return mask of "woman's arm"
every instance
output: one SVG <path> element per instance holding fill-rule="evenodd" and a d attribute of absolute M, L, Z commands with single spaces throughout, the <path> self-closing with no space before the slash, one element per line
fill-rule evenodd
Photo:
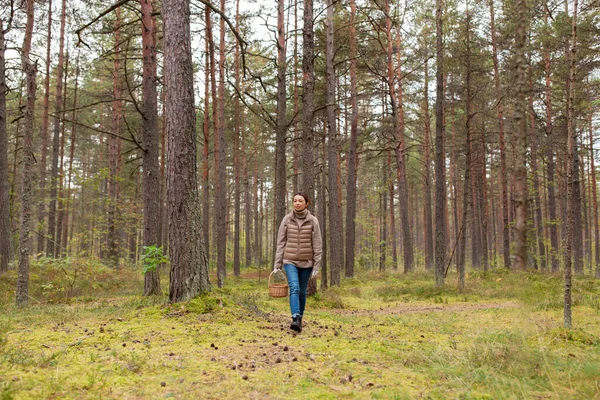
<path fill-rule="evenodd" d="M 320 266 L 322 254 L 322 240 L 320 226 L 317 219 L 315 217 L 313 225 L 312 239 L 313 255 L 313 273 L 320 271 Z"/>
<path fill-rule="evenodd" d="M 277 238 L 277 244 L 274 262 L 274 270 L 282 268 L 284 252 L 287 240 L 287 228 L 286 217 L 284 217 L 281 222 L 279 228 Z"/>

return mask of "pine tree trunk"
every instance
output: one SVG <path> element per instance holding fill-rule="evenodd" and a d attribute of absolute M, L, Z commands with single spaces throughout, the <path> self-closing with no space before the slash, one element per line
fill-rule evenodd
<path fill-rule="evenodd" d="M 429 109 L 429 70 L 428 61 L 425 61 L 425 75 L 423 112 L 425 125 L 424 128 L 424 160 L 425 164 L 424 169 L 424 215 L 425 255 L 425 266 L 428 271 L 433 270 L 434 262 L 434 247 L 433 226 L 432 203 L 432 197 L 431 192 L 432 186 L 430 166 L 431 166 L 431 127 Z"/>
<path fill-rule="evenodd" d="M 160 192 L 160 184 L 158 113 L 157 74 L 156 45 L 156 25 L 153 16 L 153 0 L 140 0 L 142 19 L 142 31 L 143 65 L 142 88 L 143 103 L 142 108 L 142 137 L 144 149 L 143 161 L 143 197 L 144 211 L 143 246 L 147 248 L 152 246 L 160 247 L 159 233 L 160 229 L 160 197 L 155 194 Z M 144 295 L 161 295 L 159 270 L 155 270 L 146 272 L 144 278 Z"/>
<path fill-rule="evenodd" d="M 26 5 L 27 20 L 22 51 L 22 64 L 26 77 L 26 104 L 24 114 L 25 124 L 24 129 L 23 158 L 21 170 L 22 176 L 20 234 L 19 239 L 19 260 L 16 293 L 16 304 L 20 306 L 27 304 L 29 296 L 28 291 L 29 284 L 30 230 L 30 224 L 33 201 L 33 183 L 32 174 L 34 158 L 33 151 L 33 137 L 36 88 L 36 67 L 30 58 L 30 54 L 34 20 L 34 0 L 27 0 Z"/>
<path fill-rule="evenodd" d="M 304 10 L 303 21 L 303 53 L 302 66 L 303 78 L 302 85 L 303 89 L 302 102 L 302 136 L 301 169 L 302 173 L 299 185 L 300 190 L 306 194 L 309 198 L 314 198 L 315 188 L 315 179 L 316 173 L 314 163 L 315 156 L 314 154 L 315 140 L 313 130 L 314 96 L 314 39 L 313 16 L 313 0 L 305 0 L 303 3 Z"/>
<path fill-rule="evenodd" d="M 47 38 L 45 72 L 43 110 L 42 118 L 40 162 L 39 169 L 40 184 L 38 194 L 38 223 L 36 229 L 38 233 L 36 236 L 37 240 L 37 251 L 38 255 L 42 255 L 44 251 L 44 247 L 45 239 L 43 235 L 45 229 L 46 185 L 48 136 L 49 116 L 50 80 L 51 47 L 52 41 L 52 0 L 48 0 Z"/>
<path fill-rule="evenodd" d="M 381 168 L 382 178 L 382 186 L 380 192 L 380 203 L 381 207 L 380 218 L 380 249 L 379 270 L 384 272 L 386 268 L 387 256 L 387 199 L 388 201 L 387 192 L 387 171 L 385 163 Z"/>
<path fill-rule="evenodd" d="M 546 44 L 544 49 L 545 71 L 545 103 L 546 109 L 545 122 L 546 144 L 547 185 L 548 204 L 550 243 L 549 253 L 551 261 L 551 268 L 552 272 L 557 273 L 560 267 L 558 253 L 558 231 L 556 223 L 557 219 L 555 190 L 556 184 L 554 172 L 555 171 L 553 130 L 553 116 L 550 61 L 550 52 Z M 546 12 L 545 17 L 545 23 L 547 23 L 548 16 Z"/>
<path fill-rule="evenodd" d="M 214 138 L 214 156 L 215 160 L 214 171 L 214 189 L 215 193 L 214 201 L 215 205 L 217 201 L 217 170 L 218 146 L 217 142 L 219 133 L 219 102 L 216 79 L 216 72 L 215 49 L 214 38 L 212 30 L 212 23 L 209 12 L 206 13 L 207 38 L 209 45 L 209 59 L 212 105 L 212 122 Z M 216 231 L 218 223 L 216 220 L 217 218 L 217 213 L 215 208 L 215 219 L 213 229 L 213 240 L 218 241 L 218 236 Z M 211 261 L 210 253 L 211 255 L 210 247 L 207 246 L 208 249 L 206 254 L 209 261 Z M 219 272 L 217 272 L 217 284 L 219 287 Z"/>
<path fill-rule="evenodd" d="M 66 252 L 68 247 L 68 243 L 72 236 L 73 228 L 69 229 L 69 222 L 73 223 L 74 218 L 70 219 L 69 215 L 71 203 L 71 186 L 73 171 L 73 167 L 74 153 L 77 129 L 77 123 L 78 87 L 78 82 L 80 70 L 79 67 L 79 53 L 78 53 L 75 70 L 75 82 L 73 98 L 71 134 L 69 156 L 69 163 L 67 179 L 67 192 L 65 202 L 65 219 L 63 227 L 63 234 L 62 249 Z M 68 236 L 70 231 L 71 237 Z"/>
<path fill-rule="evenodd" d="M 535 127 L 535 112 L 534 107 L 533 98 L 531 95 L 529 98 L 530 119 L 531 153 L 531 168 L 533 175 L 533 209 L 535 217 L 536 232 L 537 238 L 537 253 L 539 261 L 539 269 L 544 272 L 547 268 L 547 263 L 545 246 L 544 241 L 543 225 L 541 199 L 540 193 L 541 189 L 540 180 L 538 172 L 538 139 Z M 533 84 L 530 79 L 529 85 L 532 94 L 533 92 Z M 538 264 L 534 256 L 534 263 Z"/>
<path fill-rule="evenodd" d="M 47 256 L 53 258 L 56 251 L 55 245 L 56 241 L 56 220 L 59 172 L 58 174 L 59 149 L 60 139 L 60 117 L 62 113 L 63 95 L 64 38 L 65 25 L 66 21 L 66 0 L 62 0 L 61 23 L 59 45 L 59 52 L 57 68 L 56 90 L 54 120 L 52 146 L 52 159 L 50 189 L 50 197 L 48 217 L 48 229 L 46 251 Z"/>
<path fill-rule="evenodd" d="M 600 234 L 598 210 L 597 189 L 597 180 L 595 166 L 595 152 L 593 144 L 594 140 L 592 119 L 593 113 L 591 109 L 589 112 L 589 123 L 588 127 L 589 131 L 590 159 L 591 181 L 590 189 L 592 198 L 591 197 L 593 211 L 589 214 L 593 215 L 594 245 L 594 259 L 592 265 L 592 269 L 594 272 L 595 279 L 600 279 Z"/>
<path fill-rule="evenodd" d="M 320 224 L 322 241 L 321 276 L 321 289 L 325 289 L 329 286 L 330 280 L 328 257 L 329 256 L 328 247 L 328 240 L 329 236 L 328 234 L 327 211 L 327 194 L 324 169 L 323 169 L 316 179 L 319 183 L 315 182 L 318 187 L 318 206 L 317 213 Z M 325 135 L 323 135 L 321 144 L 322 152 L 322 160 L 321 164 L 325 166 L 326 152 Z"/>
<path fill-rule="evenodd" d="M 465 161 L 462 212 L 462 218 L 459 230 L 459 255 L 460 260 L 458 266 L 458 284 L 459 290 L 463 290 L 466 284 L 465 280 L 466 276 L 465 266 L 466 262 L 466 233 L 469 216 L 471 216 L 471 220 L 475 220 L 471 202 L 472 196 L 471 185 L 471 176 L 473 163 L 472 160 L 472 125 L 473 121 L 472 102 L 472 83 L 470 25 L 467 29 L 466 50 L 466 69 L 465 73 L 466 97 L 465 96 L 466 126 Z M 467 9 L 466 13 L 467 17 L 467 24 L 470 24 L 471 16 L 470 11 Z M 468 212 L 471 208 L 471 213 Z"/>
<path fill-rule="evenodd" d="M 494 71 L 494 82 L 496 101 L 496 105 L 498 124 L 499 139 L 500 161 L 500 176 L 502 195 L 502 228 L 503 248 L 504 268 L 511 268 L 510 247 L 509 215 L 508 196 L 508 186 L 505 137 L 504 120 L 504 113 L 502 99 L 502 93 L 500 83 L 500 78 L 497 45 L 495 21 L 494 0 L 490 0 L 490 16 L 491 30 L 492 48 Z"/>
<path fill-rule="evenodd" d="M 167 190 L 167 209 L 169 220 L 169 256 L 171 264 L 170 287 L 169 298 L 171 302 L 185 301 L 210 290 L 208 275 L 208 263 L 204 251 L 197 185 L 196 154 L 196 124 L 194 104 L 193 77 L 193 67 L 191 53 L 190 12 L 188 0 L 164 0 L 162 10 L 164 21 L 164 74 L 169 77 L 165 90 L 166 134 L 168 139 Z"/>
<path fill-rule="evenodd" d="M 6 92 L 7 88 L 5 74 L 5 49 L 4 28 L 2 19 L 0 19 L 0 275 L 8 270 L 8 266 L 13 257 L 10 201 L 10 197 L 8 154 L 8 138 L 6 114 Z"/>
<path fill-rule="evenodd" d="M 241 126 L 241 110 L 239 98 L 236 95 L 233 100 L 234 102 L 234 118 L 233 147 L 234 157 L 233 161 L 234 179 L 234 249 L 233 266 L 234 276 L 240 277 L 240 266 L 241 262 L 240 257 L 240 233 L 241 225 L 240 221 L 241 213 L 241 207 L 240 160 L 240 143 L 239 145 Z M 236 42 L 235 52 L 234 71 L 235 83 L 236 87 L 240 87 L 241 80 L 240 75 L 240 45 Z M 240 14 L 239 10 L 240 0 L 236 0 L 236 30 L 239 26 Z"/>
<path fill-rule="evenodd" d="M 341 283 L 341 271 L 344 264 L 343 243 L 342 210 L 341 212 L 339 193 L 337 189 L 339 168 L 338 159 L 338 139 L 336 117 L 336 100 L 335 93 L 336 79 L 334 65 L 334 23 L 333 19 L 334 5 L 332 0 L 327 0 L 327 11 L 325 28 L 326 34 L 326 104 L 327 126 L 328 148 L 328 176 L 329 198 L 329 227 L 331 280 L 330 284 L 338 287 Z"/>
<path fill-rule="evenodd" d="M 203 132 L 204 145 L 203 146 L 203 169 L 202 176 L 203 198 L 202 212 L 203 234 L 205 246 L 205 252 L 208 259 L 210 254 L 210 192 L 209 173 L 210 169 L 209 160 L 210 130 L 210 97 L 211 73 L 214 69 L 214 64 L 210 64 L 215 61 L 212 55 L 214 50 L 212 39 L 212 34 L 211 11 L 209 7 L 205 7 L 206 38 L 205 45 L 205 78 Z"/>
<path fill-rule="evenodd" d="M 436 126 L 435 149 L 435 283 L 438 288 L 444 285 L 447 254 L 446 216 L 447 210 L 446 167 L 444 131 L 445 130 L 444 117 L 444 69 L 443 36 L 442 0 L 436 0 L 436 103 L 435 108 Z"/>
<path fill-rule="evenodd" d="M 60 144 L 59 158 L 58 199 L 58 210 L 55 245 L 55 256 L 60 257 L 64 256 L 66 252 L 62 246 L 63 238 L 63 231 L 65 216 L 65 197 L 64 174 L 64 162 L 65 142 L 66 136 L 65 129 L 66 125 L 64 121 L 61 125 Z M 68 85 L 67 78 L 69 74 L 69 53 L 67 52 L 65 59 L 65 66 L 63 86 L 64 90 L 63 97 L 61 120 L 65 121 L 66 113 L 66 101 L 68 89 Z"/>
<path fill-rule="evenodd" d="M 226 276 L 226 243 L 227 239 L 226 230 L 227 197 L 225 154 L 226 150 L 225 133 L 225 41 L 225 24 L 222 16 L 220 22 L 219 68 L 218 102 L 217 104 L 218 114 L 218 123 L 215 128 L 214 152 L 215 156 L 215 223 L 216 227 L 215 232 L 215 238 L 217 250 L 217 285 L 219 288 L 223 287 Z M 221 0 L 221 11 L 225 13 L 225 0 Z"/>
<path fill-rule="evenodd" d="M 404 272 L 407 273 L 414 269 L 414 257 L 409 216 L 408 187 L 406 177 L 406 169 L 404 155 L 405 149 L 404 132 L 404 112 L 402 94 L 402 82 L 401 71 L 398 80 L 398 96 L 396 96 L 396 73 L 393 62 L 393 52 L 392 23 L 390 15 L 390 10 L 389 1 L 386 0 L 384 4 L 384 10 L 386 17 L 387 59 L 387 82 L 389 93 L 392 113 L 394 117 L 395 153 L 397 168 L 397 174 L 400 205 L 400 212 L 402 232 L 404 259 Z M 400 33 L 398 33 L 398 41 L 400 41 Z"/>
<path fill-rule="evenodd" d="M 356 5 L 355 0 L 350 0 L 351 17 L 350 26 L 350 97 L 352 111 L 351 118 L 350 139 L 349 150 L 347 156 L 346 207 L 346 242 L 345 277 L 354 277 L 355 250 L 356 242 L 355 232 L 356 228 L 356 193 L 358 156 L 357 155 L 358 123 L 357 82 L 356 67 L 357 69 L 356 52 L 357 41 L 356 34 Z M 393 210 L 393 202 L 391 207 Z"/>
<path fill-rule="evenodd" d="M 527 6 L 524 0 L 517 0 L 516 5 L 517 19 L 515 33 L 516 59 L 515 72 L 516 99 L 514 121 L 516 129 L 514 138 L 515 154 L 515 191 L 514 195 L 515 207 L 515 268 L 521 270 L 525 269 L 527 264 L 527 229 L 528 207 L 527 178 L 526 160 L 527 146 L 526 109 L 526 100 L 525 96 L 527 88 L 526 75 L 525 41 L 526 37 L 526 15 L 525 11 Z"/>
<path fill-rule="evenodd" d="M 389 202 L 390 224 L 390 230 L 392 246 L 392 259 L 393 263 L 392 268 L 393 270 L 397 270 L 398 266 L 397 235 L 396 227 L 395 206 L 395 186 L 394 179 L 389 179 L 388 182 Z M 387 159 L 387 168 L 389 172 L 393 170 L 392 166 L 391 153 L 392 152 L 388 152 Z"/>
<path fill-rule="evenodd" d="M 274 167 L 275 175 L 274 200 L 274 226 L 278 226 L 283 219 L 286 213 L 286 171 L 287 167 L 286 162 L 286 138 L 287 132 L 286 109 L 287 96 L 286 93 L 286 47 L 284 18 L 285 8 L 284 0 L 278 0 L 277 38 L 277 104 L 275 150 L 275 163 Z M 272 233 L 273 237 L 272 257 L 275 258 L 277 231 L 275 228 Z"/>
<path fill-rule="evenodd" d="M 566 227 L 566 239 L 564 259 L 565 268 L 564 275 L 564 326 L 568 329 L 572 329 L 572 301 L 571 297 L 572 287 L 572 249 L 575 244 L 574 240 L 575 220 L 576 185 L 579 184 L 575 175 L 579 173 L 576 169 L 577 149 L 577 144 L 574 116 L 574 99 L 575 93 L 574 82 L 574 78 L 577 56 L 577 24 L 578 0 L 574 0 L 573 6 L 572 27 L 568 57 L 569 65 L 567 87 L 567 180 L 567 195 L 568 215 Z"/>

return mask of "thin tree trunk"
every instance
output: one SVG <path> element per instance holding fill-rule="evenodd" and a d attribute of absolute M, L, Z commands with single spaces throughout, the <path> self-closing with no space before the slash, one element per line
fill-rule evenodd
<path fill-rule="evenodd" d="M 166 132 L 168 140 L 167 189 L 167 207 L 169 219 L 169 255 L 171 267 L 169 300 L 173 302 L 185 301 L 211 289 L 208 277 L 208 264 L 204 250 L 198 197 L 196 159 L 196 138 L 193 81 L 193 67 L 191 53 L 190 13 L 188 0 L 164 0 L 162 10 L 164 21 L 164 74 L 169 77 L 165 90 Z"/>
<path fill-rule="evenodd" d="M 434 242 L 433 231 L 432 198 L 431 192 L 432 186 L 430 166 L 431 166 L 431 127 L 429 109 L 429 68 L 428 61 L 425 61 L 425 68 L 424 101 L 423 108 L 424 120 L 425 124 L 424 131 L 424 153 L 425 161 L 424 182 L 425 190 L 424 195 L 425 199 L 424 206 L 424 212 L 425 228 L 424 230 L 425 238 L 424 242 L 425 246 L 425 266 L 428 271 L 433 270 L 434 262 Z"/>
<path fill-rule="evenodd" d="M 210 14 L 208 11 L 206 14 L 207 38 L 209 45 L 209 57 L 212 104 L 212 111 L 214 142 L 214 150 L 215 164 L 217 160 L 217 137 L 219 134 L 219 103 L 216 80 L 216 70 L 215 51 L 214 38 L 212 30 L 212 23 Z M 216 171 L 218 167 L 214 165 L 215 180 L 214 185 L 215 195 L 214 202 L 217 203 L 217 173 Z M 208 249 L 206 254 L 209 261 L 211 260 L 210 253 L 210 247 L 207 246 Z M 216 233 L 213 228 L 214 240 L 217 241 Z M 217 223 L 216 220 L 217 216 L 215 214 L 215 228 Z M 217 271 L 217 280 L 219 281 L 219 274 Z M 219 282 L 217 284 L 219 287 Z"/>
<path fill-rule="evenodd" d="M 494 0 L 490 0 L 490 16 L 492 47 L 492 51 L 494 70 L 494 82 L 499 135 L 500 165 L 500 176 L 502 196 L 502 228 L 503 248 L 504 268 L 511 268 L 510 247 L 509 214 L 508 197 L 507 169 L 506 156 L 505 132 L 504 127 L 504 114 L 500 81 L 499 64 L 498 57 L 495 21 Z"/>
<path fill-rule="evenodd" d="M 471 178 L 473 162 L 472 161 L 472 125 L 473 121 L 472 102 L 472 87 L 471 50 L 470 27 L 471 15 L 469 9 L 466 10 L 467 18 L 466 60 L 466 96 L 465 100 L 466 116 L 466 122 L 465 167 L 463 193 L 462 218 L 459 230 L 460 243 L 458 271 L 458 284 L 459 290 L 463 290 L 465 286 L 466 242 L 466 230 L 469 217 L 469 210 L 471 207 L 471 219 L 475 220 L 471 201 L 472 197 L 471 186 Z"/>
<path fill-rule="evenodd" d="M 30 58 L 30 54 L 34 21 L 34 0 L 27 0 L 26 5 L 27 20 L 21 57 L 23 69 L 26 75 L 27 92 L 26 97 L 25 118 L 22 171 L 21 212 L 19 244 L 19 258 L 18 275 L 16 291 L 16 305 L 27 305 L 28 300 L 29 272 L 30 240 L 30 223 L 32 208 L 33 181 L 32 176 L 34 158 L 33 151 L 33 137 L 36 88 L 36 67 Z"/>
<path fill-rule="evenodd" d="M 339 168 L 338 153 L 338 139 L 336 117 L 336 104 L 335 91 L 336 81 L 334 65 L 334 23 L 333 19 L 334 5 L 332 0 L 327 0 L 327 11 L 325 28 L 326 34 L 326 103 L 327 125 L 328 149 L 328 176 L 329 198 L 329 222 L 331 285 L 338 286 L 341 284 L 341 271 L 344 264 L 342 214 L 340 203 L 339 194 L 337 189 Z"/>
<path fill-rule="evenodd" d="M 328 240 L 327 207 L 327 194 L 324 171 L 326 155 L 325 135 L 323 135 L 321 144 L 322 150 L 322 160 L 321 164 L 323 167 L 317 179 L 318 181 L 318 218 L 320 222 L 322 241 L 321 276 L 321 289 L 326 289 L 329 285 L 330 279 L 328 257 Z"/>
<path fill-rule="evenodd" d="M 286 46 L 284 17 L 285 7 L 284 0 L 278 0 L 277 39 L 277 104 L 276 127 L 275 150 L 275 163 L 274 167 L 275 175 L 274 202 L 274 226 L 279 226 L 286 213 L 286 138 L 287 132 L 286 109 L 287 96 L 286 93 Z M 276 250 L 276 245 L 277 231 L 275 228 L 272 233 L 273 237 L 272 257 L 274 258 Z"/>
<path fill-rule="evenodd" d="M 436 103 L 435 108 L 436 126 L 435 149 L 435 283 L 437 287 L 442 287 L 444 283 L 447 253 L 446 217 L 447 209 L 446 169 L 445 148 L 444 100 L 444 66 L 443 43 L 443 35 L 442 0 L 436 0 Z"/>
<path fill-rule="evenodd" d="M 159 233 L 160 227 L 160 198 L 156 195 L 160 190 L 159 173 L 160 175 L 159 156 L 158 105 L 157 82 L 156 35 L 156 25 L 153 16 L 153 0 L 140 0 L 142 19 L 143 76 L 142 85 L 143 106 L 142 111 L 142 138 L 144 147 L 143 164 L 143 195 L 144 213 L 143 244 L 144 248 L 153 247 L 160 247 Z M 144 295 L 161 295 L 159 269 L 155 269 L 144 274 Z"/>
<path fill-rule="evenodd" d="M 302 178 L 299 184 L 299 188 L 310 198 L 314 198 L 315 186 L 315 178 L 316 174 L 314 164 L 314 154 L 315 140 L 313 130 L 314 96 L 314 39 L 313 16 L 313 0 L 305 0 L 303 3 L 304 10 L 303 21 L 303 49 L 302 70 L 303 74 L 302 117 L 302 160 L 301 164 Z"/>
<path fill-rule="evenodd" d="M 390 230 L 392 246 L 392 258 L 393 262 L 392 269 L 396 271 L 398 267 L 397 244 L 396 224 L 395 211 L 395 193 L 395 185 L 393 179 L 388 179 L 389 204 L 390 220 Z M 387 157 L 387 170 L 392 172 L 392 167 L 391 152 L 388 152 Z"/>
<path fill-rule="evenodd" d="M 107 262 L 113 267 L 117 267 L 119 262 L 119 251 L 117 221 L 118 187 L 118 180 L 117 178 L 119 166 L 119 138 L 114 135 L 120 135 L 121 127 L 122 111 L 120 70 L 121 66 L 120 49 L 121 36 L 120 38 L 121 13 L 120 7 L 116 9 L 116 15 L 114 35 L 113 76 L 112 131 L 115 134 L 108 137 L 108 166 L 109 172 L 107 194 L 108 192 L 107 235 Z"/>
<path fill-rule="evenodd" d="M 590 186 L 592 206 L 592 210 L 591 215 L 593 215 L 594 243 L 594 259 L 592 265 L 592 270 L 595 271 L 596 280 L 600 278 L 600 234 L 598 214 L 597 186 L 597 182 L 595 166 L 595 152 L 593 144 L 594 142 L 593 133 L 594 131 L 592 122 L 593 120 L 593 111 L 589 109 L 588 121 L 590 153 L 591 184 Z"/>
<path fill-rule="evenodd" d="M 225 138 L 225 43 L 225 23 L 222 16 L 220 22 L 219 68 L 219 77 L 218 100 L 217 106 L 218 110 L 218 123 L 215 130 L 214 150 L 215 158 L 215 213 L 217 257 L 217 285 L 219 288 L 223 287 L 226 275 L 226 243 L 227 239 L 226 230 L 227 197 L 226 180 L 225 150 L 226 145 Z M 225 13 L 225 0 L 221 0 L 221 11 Z"/>
<path fill-rule="evenodd" d="M 527 88 L 526 75 L 525 41 L 526 37 L 526 11 L 527 6 L 524 0 L 517 0 L 516 4 L 517 20 L 515 29 L 516 61 L 515 72 L 516 100 L 514 120 L 516 129 L 514 142 L 515 150 L 515 192 L 514 196 L 515 206 L 515 268 L 521 270 L 526 268 L 527 262 L 527 228 L 528 206 L 526 157 L 527 147 L 526 108 L 526 92 Z"/>
<path fill-rule="evenodd" d="M 6 92 L 8 88 L 5 79 L 5 49 L 4 28 L 2 19 L 0 19 L 0 275 L 8 270 L 8 266 L 13 257 L 11 220 L 10 197 L 8 155 L 8 138 L 6 114 Z"/>
<path fill-rule="evenodd" d="M 356 52 L 357 39 L 356 36 L 356 5 L 355 0 L 350 0 L 351 17 L 350 26 L 350 99 L 352 111 L 351 117 L 350 140 L 349 150 L 347 155 L 346 208 L 346 242 L 345 277 L 354 277 L 355 250 L 356 242 L 355 232 L 356 228 L 356 193 L 358 156 L 357 155 L 358 123 L 357 82 L 356 67 L 357 69 Z M 393 202 L 391 206 L 393 211 Z"/>
<path fill-rule="evenodd" d="M 63 93 L 63 81 L 64 49 L 64 35 L 66 20 L 66 0 L 62 0 L 61 23 L 60 29 L 59 52 L 57 68 L 56 92 L 54 118 L 53 137 L 53 146 L 51 172 L 50 193 L 50 197 L 48 219 L 48 237 L 46 249 L 47 256 L 51 258 L 55 256 L 56 224 L 56 218 L 59 174 L 58 169 L 60 134 L 60 117 L 62 113 Z"/>
<path fill-rule="evenodd" d="M 210 95 L 211 73 L 214 69 L 212 34 L 211 11 L 209 7 L 205 7 L 206 38 L 205 43 L 205 76 L 203 136 L 204 141 L 203 150 L 203 173 L 202 177 L 203 197 L 202 217 L 203 229 L 203 234 L 205 246 L 205 252 L 208 259 L 210 259 L 210 239 L 209 235 L 210 229 L 210 192 L 209 173 L 210 169 L 209 164 L 210 128 Z"/>
<path fill-rule="evenodd" d="M 380 249 L 379 270 L 384 272 L 386 268 L 387 256 L 387 198 L 387 170 L 385 164 L 381 168 L 382 176 L 382 185 L 380 193 L 380 202 L 381 206 L 380 221 Z"/>
<path fill-rule="evenodd" d="M 239 98 L 236 96 L 234 99 L 234 122 L 233 143 L 234 161 L 233 159 L 234 179 L 234 246 L 233 269 L 235 277 L 240 277 L 240 232 L 241 226 L 240 222 L 241 212 L 241 207 L 240 160 L 240 143 L 239 145 L 241 126 L 241 110 Z M 241 80 L 240 77 L 240 46 L 236 41 L 235 53 L 234 74 L 236 87 L 240 87 Z M 240 14 L 239 10 L 240 0 L 236 0 L 236 30 L 239 26 Z"/>
<path fill-rule="evenodd" d="M 63 240 L 62 247 L 64 251 L 67 251 L 68 243 L 71 238 L 67 236 L 70 231 L 72 237 L 73 228 L 69 229 L 69 213 L 71 201 L 71 186 L 73 170 L 73 165 L 75 144 L 77 128 L 77 110 L 78 82 L 80 70 L 79 67 L 79 52 L 76 61 L 75 73 L 74 100 L 73 98 L 71 134 L 70 142 L 69 161 L 67 180 L 67 193 L 65 203 L 66 212 L 65 213 L 65 222 L 63 228 Z M 74 214 L 71 220 L 72 224 L 74 221 Z"/>
<path fill-rule="evenodd" d="M 574 206 L 576 194 L 576 186 L 578 183 L 575 174 L 578 174 L 576 162 L 577 154 L 577 144 L 574 116 L 574 98 L 575 94 L 574 81 L 574 77 L 577 58 L 577 26 L 578 0 L 574 0 L 573 6 L 572 27 L 570 42 L 570 50 L 568 54 L 569 68 L 568 72 L 567 111 L 567 184 L 568 217 L 566 227 L 566 240 L 564 260 L 565 267 L 564 278 L 564 326 L 568 329 L 572 329 L 572 301 L 571 297 L 572 287 L 572 248 L 574 244 L 575 214 L 576 210 Z"/>
<path fill-rule="evenodd" d="M 538 172 L 538 139 L 535 127 L 535 114 L 533 96 L 529 96 L 529 104 L 531 147 L 531 168 L 533 175 L 533 205 L 535 216 L 535 220 L 537 239 L 537 253 L 539 261 L 539 268 L 541 271 L 545 271 L 547 267 L 546 253 L 543 234 L 543 226 L 540 189 L 541 188 L 539 175 Z M 533 93 L 533 84 L 530 78 L 529 83 L 531 93 Z"/>
<path fill-rule="evenodd" d="M 408 187 L 406 178 L 405 151 L 404 128 L 405 130 L 404 117 L 404 111 L 402 95 L 402 82 L 401 71 L 398 80 L 398 97 L 396 94 L 396 72 L 393 63 L 393 52 L 392 23 L 390 15 L 390 10 L 389 1 L 386 0 L 384 4 L 384 11 L 386 16 L 387 58 L 387 82 L 389 93 L 392 113 L 394 117 L 395 152 L 397 168 L 397 175 L 400 204 L 400 210 L 404 257 L 404 272 L 407 273 L 413 270 L 414 266 L 414 257 L 409 216 Z M 398 33 L 398 41 L 400 42 L 400 33 Z"/>
<path fill-rule="evenodd" d="M 38 193 L 38 225 L 36 230 L 42 234 L 36 235 L 37 241 L 37 254 L 42 255 L 44 251 L 44 244 L 45 240 L 43 233 L 45 230 L 46 182 L 48 136 L 49 116 L 50 80 L 51 47 L 52 41 L 52 0 L 48 0 L 47 41 L 46 52 L 45 75 L 43 109 L 41 136 L 41 149 L 39 171 L 40 175 L 40 184 Z"/>
<path fill-rule="evenodd" d="M 65 216 L 65 198 L 64 175 L 64 163 L 65 141 L 66 137 L 65 128 L 66 126 L 64 122 L 61 125 L 59 161 L 58 196 L 58 212 L 56 234 L 56 243 L 55 256 L 58 257 L 65 255 L 66 251 L 62 246 L 62 242 L 63 228 Z M 69 53 L 67 52 L 65 59 L 65 66 L 63 87 L 64 89 L 61 120 L 65 122 L 66 112 L 66 101 L 68 89 L 68 85 L 67 78 L 69 74 Z"/>
<path fill-rule="evenodd" d="M 551 260 L 551 270 L 555 273 L 559 272 L 558 241 L 558 229 L 556 224 L 557 220 L 555 190 L 556 184 L 554 171 L 555 169 L 554 155 L 553 124 L 553 112 L 552 101 L 550 52 L 546 44 L 544 49 L 545 69 L 545 99 L 546 113 L 545 117 L 546 149 L 547 181 L 548 204 L 550 243 L 549 253 Z M 545 13 L 545 24 L 549 16 Z"/>

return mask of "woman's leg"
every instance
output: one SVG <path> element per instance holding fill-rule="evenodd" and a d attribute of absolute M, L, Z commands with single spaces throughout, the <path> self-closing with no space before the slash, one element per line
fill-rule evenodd
<path fill-rule="evenodd" d="M 291 264 L 284 264 L 284 269 L 286 273 L 289 287 L 289 297 L 290 309 L 292 317 L 301 315 L 300 306 L 300 292 L 299 272 L 302 270 Z"/>
<path fill-rule="evenodd" d="M 305 308 L 306 302 L 306 295 L 308 283 L 310 279 L 312 273 L 313 267 L 309 268 L 298 268 L 299 292 L 300 290 L 299 297 L 299 312 L 301 317 L 303 316 Z"/>

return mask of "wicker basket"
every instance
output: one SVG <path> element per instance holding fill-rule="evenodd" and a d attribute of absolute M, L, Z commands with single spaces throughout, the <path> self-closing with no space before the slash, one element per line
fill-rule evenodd
<path fill-rule="evenodd" d="M 287 283 L 271 283 L 271 278 L 275 272 L 273 270 L 269 276 L 268 281 L 269 295 L 276 298 L 287 297 L 288 295 L 288 291 L 289 287 Z"/>

